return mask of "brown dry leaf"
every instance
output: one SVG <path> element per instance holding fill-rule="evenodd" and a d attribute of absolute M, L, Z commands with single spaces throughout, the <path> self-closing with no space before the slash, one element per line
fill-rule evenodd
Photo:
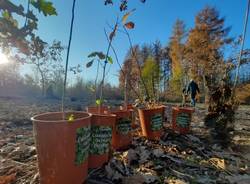
<path fill-rule="evenodd" d="M 164 183 L 171 184 L 188 184 L 184 181 L 179 179 L 166 179 L 165 178 Z"/>
<path fill-rule="evenodd" d="M 229 183 L 244 184 L 249 184 L 250 182 L 250 176 L 248 175 L 236 175 L 232 176 L 228 176 L 225 178 L 231 182 Z"/>
<path fill-rule="evenodd" d="M 231 172 L 238 173 L 239 171 L 238 167 L 235 166 L 231 164 L 229 165 L 227 165 L 227 170 L 229 170 Z"/>
<path fill-rule="evenodd" d="M 0 176 L 0 184 L 9 184 L 15 181 L 16 179 L 16 173 L 13 173 L 13 174 L 5 176 Z"/>
<path fill-rule="evenodd" d="M 131 162 L 137 160 L 138 158 L 138 157 L 135 150 L 131 149 L 130 149 L 124 153 L 124 155 L 126 159 L 128 164 L 131 164 Z"/>
<path fill-rule="evenodd" d="M 162 149 L 158 148 L 153 150 L 153 155 L 158 158 L 164 155 L 164 151 Z"/>
<path fill-rule="evenodd" d="M 146 173 L 143 173 L 144 182 L 147 183 L 153 183 L 157 181 L 158 181 L 158 177 L 154 175 L 150 172 Z"/>
<path fill-rule="evenodd" d="M 124 178 L 122 182 L 124 184 L 130 184 L 134 183 L 139 184 L 143 184 L 145 181 L 144 177 L 140 174 L 137 174 L 132 176 L 126 177 Z"/>
<path fill-rule="evenodd" d="M 211 158 L 208 160 L 209 162 L 210 163 L 214 166 L 220 169 L 221 169 L 225 170 L 226 166 L 225 168 L 225 160 L 224 159 L 216 158 Z"/>
<path fill-rule="evenodd" d="M 150 159 L 150 153 L 148 150 L 147 151 L 145 146 L 141 146 L 140 149 L 140 153 L 139 151 L 140 158 L 139 163 L 142 164 L 146 162 Z"/>
<path fill-rule="evenodd" d="M 132 22 L 129 22 L 125 24 L 126 28 L 129 29 L 133 29 L 135 26 L 136 25 Z"/>

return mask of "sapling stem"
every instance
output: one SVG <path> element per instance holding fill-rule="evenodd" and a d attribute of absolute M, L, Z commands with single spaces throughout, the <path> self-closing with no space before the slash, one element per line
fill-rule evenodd
<path fill-rule="evenodd" d="M 235 91 L 237 83 L 239 79 L 239 72 L 241 63 L 241 59 L 244 46 L 245 39 L 247 26 L 249 13 L 250 5 L 250 0 L 248 0 L 248 1 L 245 17 L 243 32 L 243 36 L 241 40 L 241 46 L 239 55 L 238 60 L 236 71 L 235 79 L 234 81 L 233 92 L 232 96 L 236 95 L 235 94 Z"/>
<path fill-rule="evenodd" d="M 142 76 L 142 72 L 141 67 L 135 52 L 133 46 L 131 38 L 128 31 L 127 30 L 125 26 L 123 26 L 125 32 L 128 38 L 129 42 L 133 57 L 135 58 L 139 72 L 139 75 L 142 83 L 145 90 L 147 99 L 150 99 L 148 90 L 144 80 Z"/>
<path fill-rule="evenodd" d="M 98 109 L 99 113 L 101 112 L 101 105 L 103 101 L 103 93 L 105 78 L 106 67 L 108 62 L 109 53 L 111 46 L 111 44 L 113 40 L 113 35 L 109 40 L 108 46 L 105 58 L 103 69 L 103 74 L 101 84 L 100 96 L 100 100 L 101 104 L 100 102 Z M 118 22 L 118 18 L 114 27 L 113 31 L 115 31 L 116 27 L 117 29 Z M 105 30 L 104 31 L 105 33 Z"/>
<path fill-rule="evenodd" d="M 71 21 L 70 32 L 67 51 L 66 61 L 65 72 L 64 83 L 63 87 L 62 100 L 61 108 L 62 112 L 63 120 L 65 119 L 64 107 L 65 103 L 65 96 L 66 88 L 67 80 L 68 64 L 69 56 L 71 45 L 72 36 L 73 30 L 74 21 L 75 7 L 76 0 L 73 0 L 72 11 L 72 16 Z"/>
<path fill-rule="evenodd" d="M 97 99 L 97 82 L 99 74 L 99 71 L 100 61 L 98 58 L 97 71 L 97 75 L 96 76 L 94 86 L 95 84 L 95 102 Z"/>
<path fill-rule="evenodd" d="M 127 112 L 128 97 L 127 94 L 127 83 L 128 79 L 127 81 L 128 75 L 128 74 L 125 75 L 125 79 L 124 92 L 124 107 Z"/>
<path fill-rule="evenodd" d="M 121 70 L 122 74 L 124 77 L 124 79 L 126 75 L 122 68 L 121 64 L 120 63 L 116 52 L 114 47 L 113 46 L 111 42 L 111 48 L 115 56 L 116 61 L 119 66 L 120 70 Z M 126 81 L 128 82 L 128 84 L 134 93 L 137 97 L 138 98 L 140 99 L 140 96 L 134 88 L 130 81 L 131 80 Z M 109 40 L 108 37 L 106 30 L 105 33 L 107 40 Z"/>

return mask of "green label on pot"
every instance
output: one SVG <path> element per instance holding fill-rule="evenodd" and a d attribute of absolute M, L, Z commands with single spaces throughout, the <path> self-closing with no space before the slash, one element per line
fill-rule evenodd
<path fill-rule="evenodd" d="M 90 142 L 90 128 L 89 126 L 87 127 L 78 128 L 76 131 L 76 154 L 75 163 L 78 165 L 82 164 L 88 157 L 88 153 Z"/>
<path fill-rule="evenodd" d="M 120 118 L 118 121 L 117 126 L 116 124 L 118 133 L 122 134 L 125 135 L 123 134 L 128 134 L 131 130 L 131 121 L 132 123 L 131 119 L 127 118 Z"/>
<path fill-rule="evenodd" d="M 100 155 L 108 152 L 111 143 L 112 133 L 112 128 L 107 126 L 92 126 L 91 129 L 91 135 L 90 152 L 92 154 L 96 154 Z"/>
<path fill-rule="evenodd" d="M 189 125 L 191 121 L 191 117 L 190 114 L 186 113 L 180 113 L 177 115 L 176 122 L 177 126 L 181 127 L 182 128 L 187 128 Z"/>
<path fill-rule="evenodd" d="M 151 119 L 151 130 L 153 131 L 157 131 L 161 129 L 162 129 L 163 125 L 163 121 L 162 114 L 156 114 L 152 116 Z"/>

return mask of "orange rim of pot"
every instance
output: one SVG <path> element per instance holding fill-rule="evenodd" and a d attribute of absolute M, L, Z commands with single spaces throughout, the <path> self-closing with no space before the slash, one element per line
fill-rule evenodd
<path fill-rule="evenodd" d="M 172 107 L 173 110 L 177 111 L 181 111 L 189 113 L 192 113 L 196 110 L 194 108 L 190 107 Z"/>
<path fill-rule="evenodd" d="M 65 120 L 59 118 L 57 119 L 46 120 L 46 118 L 42 119 L 39 118 L 43 117 L 47 117 L 49 116 L 54 117 L 56 114 L 57 116 L 62 118 L 63 112 L 47 112 L 45 113 L 39 114 L 32 117 L 31 116 L 31 121 L 36 122 L 40 122 L 40 124 L 42 120 L 43 123 L 69 123 L 69 120 L 65 119 Z M 73 121 L 72 119 L 72 122 L 79 121 L 87 119 L 92 116 L 92 114 L 87 112 L 73 111 L 68 111 L 64 112 L 65 113 L 64 114 L 69 115 L 74 114 L 72 115 L 77 114 L 86 115 L 86 117 L 76 118 L 75 117 Z M 62 115 L 60 116 L 58 116 L 58 115 Z"/>

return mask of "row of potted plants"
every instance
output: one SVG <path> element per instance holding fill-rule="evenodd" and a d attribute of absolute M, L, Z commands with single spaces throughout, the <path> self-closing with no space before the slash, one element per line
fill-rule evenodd
<path fill-rule="evenodd" d="M 100 84 L 98 87 L 96 82 L 94 87 L 96 106 L 87 108 L 87 112 L 64 112 L 64 98 L 66 86 L 68 59 L 72 33 L 73 24 L 71 24 L 71 30 L 67 55 L 66 68 L 62 101 L 62 112 L 47 113 L 36 116 L 32 118 L 34 126 L 34 135 L 36 144 L 40 177 L 41 184 L 66 184 L 71 183 L 78 184 L 82 183 L 86 180 L 89 168 L 94 168 L 99 167 L 109 160 L 110 149 L 118 150 L 128 148 L 132 140 L 132 134 L 131 134 L 133 115 L 133 107 L 127 105 L 126 99 L 124 108 L 112 110 L 103 105 L 103 90 L 105 79 L 107 73 L 106 68 L 108 64 L 113 64 L 113 60 L 110 55 L 110 49 L 114 50 L 112 46 L 112 42 L 117 32 L 119 26 L 123 29 L 128 38 L 133 56 L 137 63 L 140 77 L 140 82 L 146 94 L 148 101 L 144 101 L 143 94 L 137 94 L 141 106 L 138 110 L 142 131 L 142 135 L 149 139 L 156 140 L 160 138 L 163 130 L 163 124 L 165 111 L 165 107 L 156 103 L 151 103 L 149 99 L 150 97 L 145 79 L 143 78 L 140 64 L 135 54 L 129 34 L 127 29 L 134 29 L 134 22 L 127 22 L 128 16 L 135 10 L 132 10 L 124 15 L 120 21 L 118 18 L 112 29 L 111 33 L 107 36 L 108 46 L 105 54 L 101 52 L 93 52 L 87 57 L 91 59 L 85 66 L 91 67 L 96 60 L 98 64 L 97 75 L 99 72 L 99 65 L 103 70 Z M 190 110 L 184 111 L 180 109 L 173 109 L 173 128 L 183 133 L 187 132 L 188 126 L 191 119 Z M 74 0 L 72 10 L 74 10 L 75 1 Z M 133 88 L 133 85 L 128 82 L 129 86 Z M 99 90 L 99 98 L 97 99 L 98 88 Z"/>
<path fill-rule="evenodd" d="M 62 117 L 62 112 L 55 112 L 42 114 L 35 116 L 32 118 L 34 125 L 34 136 L 36 144 L 40 177 L 41 183 L 74 183 L 83 182 L 87 177 L 88 168 L 95 168 L 100 167 L 109 160 L 111 148 L 115 150 L 121 150 L 129 148 L 132 141 L 132 136 L 131 132 L 132 128 L 132 120 L 133 110 L 130 108 L 119 110 L 120 109 L 111 110 L 106 106 L 98 106 L 94 107 L 88 107 L 86 112 L 67 112 Z M 163 124 L 165 113 L 165 106 L 159 106 L 159 107 L 148 109 L 138 109 L 139 113 L 140 123 L 142 131 L 142 135 L 149 139 L 154 140 L 160 139 L 163 129 Z M 180 108 L 174 107 L 173 112 L 172 123 L 173 129 L 182 133 L 188 133 L 193 109 L 189 108 Z M 66 120 L 62 120 L 64 116 Z"/>
<path fill-rule="evenodd" d="M 105 107 L 100 106 L 104 110 L 100 113 L 99 106 L 86 109 L 89 112 L 67 112 L 63 116 L 61 112 L 56 112 L 41 114 L 33 117 L 32 119 L 34 126 L 34 136 L 36 144 L 38 159 L 38 163 L 41 183 L 81 183 L 86 179 L 88 170 L 90 168 L 95 168 L 100 167 L 109 159 L 111 144 L 113 149 L 118 150 L 128 148 L 132 140 L 131 132 L 132 110 L 116 110 L 111 112 Z M 63 121 L 62 117 L 66 117 Z M 95 110 L 99 111 L 97 114 Z"/>

